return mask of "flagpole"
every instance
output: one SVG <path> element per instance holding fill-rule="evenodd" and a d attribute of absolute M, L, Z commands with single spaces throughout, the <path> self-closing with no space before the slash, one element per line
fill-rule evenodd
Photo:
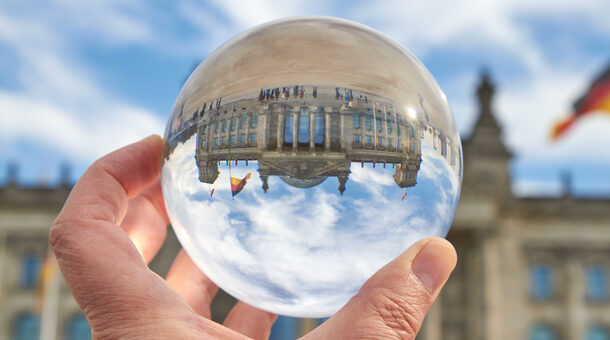
<path fill-rule="evenodd" d="M 45 260 L 52 262 L 43 264 L 48 268 L 42 269 L 48 271 L 44 277 L 43 288 L 41 322 L 40 335 L 39 340 L 55 340 L 56 336 L 58 319 L 58 313 L 61 285 L 61 277 L 57 272 L 57 265 L 52 257 Z M 46 256 L 53 256 L 51 253 Z"/>

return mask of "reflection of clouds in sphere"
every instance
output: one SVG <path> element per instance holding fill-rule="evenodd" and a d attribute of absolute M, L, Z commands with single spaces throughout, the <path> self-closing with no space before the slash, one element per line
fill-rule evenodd
<path fill-rule="evenodd" d="M 162 187 L 169 216 L 180 242 L 199 267 L 219 286 L 237 298 L 257 307 L 280 314 L 304 317 L 327 316 L 335 312 L 353 296 L 368 277 L 419 239 L 429 236 L 445 236 L 449 230 L 459 195 L 461 172 L 461 145 L 448 107 L 442 93 L 427 71 L 409 54 L 387 39 L 361 26 L 331 19 L 303 19 L 283 22 L 257 28 L 224 45 L 196 70 L 178 97 L 166 133 L 166 156 L 162 172 Z M 337 63 L 335 45 L 341 45 L 345 59 Z M 301 63 L 291 63 L 292 57 L 305 54 L 312 56 Z M 268 55 L 258 58 L 262 45 L 269 46 Z M 351 73 L 336 73 L 347 66 Z M 292 34 L 300 39 L 285 39 Z M 370 54 L 359 53 L 365 47 Z"/>
<path fill-rule="evenodd" d="M 214 196 L 210 196 L 211 185 L 198 182 L 193 156 L 195 138 L 191 138 L 183 145 L 178 146 L 163 167 L 163 185 L 167 208 L 177 233 L 186 250 L 211 278 L 229 292 L 252 304 L 282 313 L 308 316 L 327 315 L 334 312 L 354 294 L 366 278 L 417 240 L 430 235 L 446 236 L 457 201 L 459 182 L 443 159 L 428 148 L 424 148 L 418 186 L 409 190 L 409 197 L 403 201 L 391 175 L 391 169 L 375 169 L 353 165 L 349 190 L 342 196 L 335 194 L 335 182 L 305 190 L 286 185 L 279 187 L 280 181 L 276 181 L 272 198 L 260 190 L 261 180 L 255 175 L 247 184 L 247 189 L 231 201 L 227 167 L 222 165 L 220 175 L 214 185 Z M 256 164 L 232 169 L 234 176 L 243 176 L 249 172 L 256 173 Z M 350 189 L 358 193 L 351 196 Z"/>

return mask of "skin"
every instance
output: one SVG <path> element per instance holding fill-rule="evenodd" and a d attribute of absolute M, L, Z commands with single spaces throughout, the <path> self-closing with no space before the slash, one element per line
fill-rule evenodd
<path fill-rule="evenodd" d="M 165 238 L 169 221 L 164 205 L 159 179 L 162 162 L 162 139 L 157 136 L 153 136 L 120 149 L 96 161 L 85 173 L 74 187 L 50 231 L 50 241 L 64 277 L 77 302 L 87 316 L 94 339 L 248 339 L 267 339 L 276 315 L 257 309 L 242 302 L 237 303 L 222 325 L 210 320 L 210 304 L 218 289 L 196 266 L 184 251 L 179 252 L 165 280 L 150 270 L 147 265 L 159 250 Z M 451 244 L 442 238 L 428 238 L 418 242 L 377 272 L 345 306 L 331 318 L 302 339 L 414 339 L 425 316 L 456 264 L 456 253 Z"/>

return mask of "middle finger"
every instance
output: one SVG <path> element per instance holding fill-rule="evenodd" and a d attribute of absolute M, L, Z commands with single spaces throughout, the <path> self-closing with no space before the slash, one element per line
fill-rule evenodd
<path fill-rule="evenodd" d="M 127 212 L 121 223 L 121 227 L 132 241 L 142 256 L 145 262 L 149 264 L 162 246 L 167 234 L 167 228 L 169 221 L 163 199 L 161 186 L 158 178 L 155 183 L 135 197 L 129 200 Z"/>
<path fill-rule="evenodd" d="M 200 270 L 184 250 L 181 250 L 178 254 L 167 275 L 166 280 L 171 287 L 180 294 L 187 303 L 199 314 L 209 319 L 211 316 L 210 305 L 219 288 L 204 274 Z"/>

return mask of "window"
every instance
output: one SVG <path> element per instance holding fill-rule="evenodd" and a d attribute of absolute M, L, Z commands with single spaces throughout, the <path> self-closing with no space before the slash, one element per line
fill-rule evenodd
<path fill-rule="evenodd" d="M 388 133 L 392 133 L 392 123 L 391 121 L 387 121 L 387 131 Z"/>
<path fill-rule="evenodd" d="M 355 129 L 359 129 L 360 127 L 360 115 L 358 113 L 354 113 L 353 116 L 353 128 Z"/>
<path fill-rule="evenodd" d="M 41 267 L 42 263 L 42 258 L 35 254 L 29 254 L 24 256 L 21 260 L 21 272 L 20 283 L 22 287 L 27 288 L 33 288 L 37 285 Z"/>
<path fill-rule="evenodd" d="M 218 139 L 216 136 L 214 139 L 214 145 L 217 146 L 218 144 Z"/>
<path fill-rule="evenodd" d="M 289 317 L 280 315 L 273 324 L 270 335 L 269 340 L 274 340 L 295 339 L 299 337 L 300 333 L 300 328 L 299 319 Z"/>
<path fill-rule="evenodd" d="M 530 294 L 533 299 L 538 300 L 548 300 L 552 298 L 554 294 L 553 279 L 553 272 L 550 266 L 542 264 L 537 264 L 532 266 L 530 270 Z"/>
<path fill-rule="evenodd" d="M 528 340 L 557 340 L 558 336 L 556 332 L 553 328 L 548 325 L 544 324 L 538 324 L 531 328 L 529 333 Z"/>
<path fill-rule="evenodd" d="M 372 120 L 371 116 L 368 116 L 368 114 L 365 118 L 365 124 L 366 130 L 370 131 L 371 129 L 372 131 Z"/>
<path fill-rule="evenodd" d="M 594 265 L 587 268 L 586 273 L 586 295 L 589 300 L 594 301 L 605 301 L 608 297 L 608 274 L 607 269 L 600 265 Z"/>
<path fill-rule="evenodd" d="M 324 113 L 322 112 L 317 112 L 314 119 L 314 143 L 319 146 L 321 146 L 324 142 L 325 117 Z"/>
<path fill-rule="evenodd" d="M 220 122 L 221 121 L 216 121 L 215 126 L 215 133 L 218 133 L 219 132 Z"/>
<path fill-rule="evenodd" d="M 606 327 L 596 325 L 588 328 L 585 339 L 588 340 L 610 340 L 610 333 Z"/>
<path fill-rule="evenodd" d="M 237 123 L 237 119 L 234 115 L 231 119 L 231 131 L 234 131 L 236 128 Z"/>
<path fill-rule="evenodd" d="M 388 138 L 388 146 L 392 146 L 392 142 L 393 142 L 391 138 Z"/>
<path fill-rule="evenodd" d="M 360 143 L 360 135 L 354 135 L 354 142 L 356 143 Z"/>
<path fill-rule="evenodd" d="M 372 136 L 368 135 L 366 137 L 367 144 L 372 144 Z"/>
<path fill-rule="evenodd" d="M 414 137 L 414 128 L 411 126 L 409 126 L 409 135 L 410 137 Z"/>
<path fill-rule="evenodd" d="M 12 337 L 13 340 L 23 340 L 38 339 L 40 335 L 40 320 L 35 316 L 28 312 L 21 315 L 16 319 L 13 326 Z"/>
<path fill-rule="evenodd" d="M 309 143 L 310 131 L 310 112 L 309 108 L 301 108 L 298 117 L 299 121 L 298 122 L 298 132 L 297 137 L 298 143 L 302 145 L 306 145 Z"/>
<path fill-rule="evenodd" d="M 240 144 L 244 144 L 245 142 L 245 134 L 240 134 L 239 137 L 239 142 Z"/>
<path fill-rule="evenodd" d="M 225 132 L 227 127 L 227 120 L 225 117 L 222 121 L 222 131 Z"/>
<path fill-rule="evenodd" d="M 204 136 L 201 143 L 202 148 L 205 149 L 206 147 L 206 140 L 205 136 Z"/>
<path fill-rule="evenodd" d="M 382 137 L 378 137 L 377 140 L 377 144 L 380 146 L 382 146 L 384 141 L 384 138 Z"/>
<path fill-rule="evenodd" d="M 245 115 L 241 115 L 240 119 L 239 128 L 241 129 L 246 127 L 246 125 L 247 115 L 243 114 Z"/>
<path fill-rule="evenodd" d="M 284 143 L 291 144 L 293 143 L 293 121 L 294 117 L 292 114 L 288 114 L 285 118 L 284 127 Z"/>
<path fill-rule="evenodd" d="M 252 115 L 250 124 L 251 128 L 256 128 L 257 124 L 258 113 L 257 115 L 257 113 L 253 113 Z"/>
<path fill-rule="evenodd" d="M 235 143 L 235 136 L 233 135 L 230 136 L 229 145 L 234 145 Z"/>
<path fill-rule="evenodd" d="M 376 118 L 376 123 L 377 131 L 380 132 L 382 131 L 382 127 L 381 118 Z"/>
<path fill-rule="evenodd" d="M 70 318 L 67 325 L 66 332 L 66 339 L 70 340 L 74 340 L 91 339 L 91 330 L 86 318 L 82 313 L 78 313 Z"/>
<path fill-rule="evenodd" d="M 224 145 L 226 144 L 226 138 L 224 135 L 221 140 L 221 144 Z"/>
<path fill-rule="evenodd" d="M 256 141 L 256 133 L 251 133 L 250 136 L 250 143 L 255 143 Z"/>

